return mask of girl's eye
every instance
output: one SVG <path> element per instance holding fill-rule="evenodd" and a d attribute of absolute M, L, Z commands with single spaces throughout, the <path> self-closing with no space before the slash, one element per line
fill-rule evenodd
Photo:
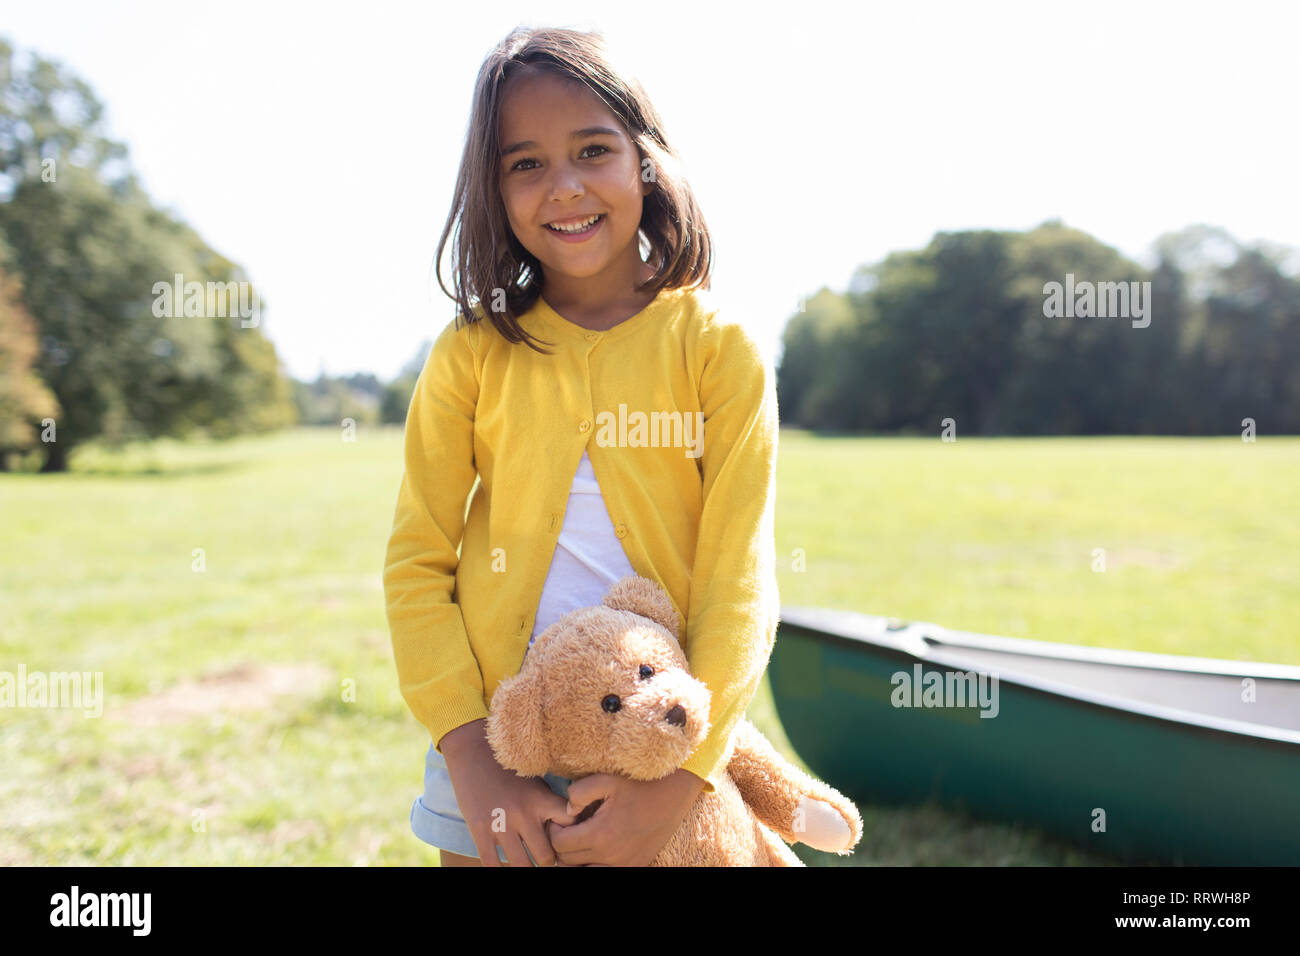
<path fill-rule="evenodd" d="M 594 158 L 611 151 L 606 147 L 599 144 L 591 144 L 583 148 L 579 155 L 580 157 L 589 150 L 595 149 L 602 151 L 589 158 Z M 511 171 L 520 170 L 522 163 L 537 163 L 532 159 L 524 159 L 518 161 L 512 166 Z M 528 171 L 527 168 L 521 171 Z"/>

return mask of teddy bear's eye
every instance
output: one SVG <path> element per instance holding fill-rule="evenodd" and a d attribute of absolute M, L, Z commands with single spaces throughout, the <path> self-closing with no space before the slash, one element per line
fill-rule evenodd
<path fill-rule="evenodd" d="M 616 713 L 621 707 L 621 703 L 620 698 L 616 695 L 611 694 L 605 697 L 602 701 L 602 706 L 603 710 L 609 713 Z"/>
<path fill-rule="evenodd" d="M 654 669 L 649 665 L 644 664 L 640 666 L 639 675 L 641 679 L 648 679 L 654 675 Z"/>

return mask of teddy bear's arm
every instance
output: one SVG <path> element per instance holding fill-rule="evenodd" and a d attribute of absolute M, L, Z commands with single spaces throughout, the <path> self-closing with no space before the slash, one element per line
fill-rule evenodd
<path fill-rule="evenodd" d="M 734 737 L 734 750 L 726 767 L 746 803 L 758 818 L 788 842 L 802 842 L 819 850 L 843 854 L 851 851 L 861 837 L 862 823 L 856 806 L 835 789 L 800 770 L 779 754 L 765 737 L 747 719 L 742 718 L 737 725 Z"/>

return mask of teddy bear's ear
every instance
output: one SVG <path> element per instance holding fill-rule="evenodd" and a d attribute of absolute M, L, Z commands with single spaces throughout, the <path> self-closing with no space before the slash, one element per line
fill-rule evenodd
<path fill-rule="evenodd" d="M 614 609 L 625 610 L 643 616 L 660 624 L 680 643 L 680 631 L 677 614 L 666 591 L 655 582 L 638 575 L 630 575 L 617 582 L 603 599 L 605 605 Z"/>
<path fill-rule="evenodd" d="M 486 737 L 498 763 L 522 776 L 543 776 L 549 771 L 550 755 L 544 732 L 540 688 L 541 676 L 538 668 L 525 666 L 515 677 L 504 680 L 498 687 L 491 701 L 486 727 Z"/>

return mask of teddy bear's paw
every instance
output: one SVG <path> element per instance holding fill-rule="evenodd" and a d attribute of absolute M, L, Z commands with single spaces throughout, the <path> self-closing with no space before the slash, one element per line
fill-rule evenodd
<path fill-rule="evenodd" d="M 795 825 L 792 829 L 797 835 L 799 841 L 815 849 L 825 852 L 841 853 L 849 849 L 854 843 L 854 836 L 850 825 L 832 804 L 805 795 L 800 797 L 795 813 Z"/>

